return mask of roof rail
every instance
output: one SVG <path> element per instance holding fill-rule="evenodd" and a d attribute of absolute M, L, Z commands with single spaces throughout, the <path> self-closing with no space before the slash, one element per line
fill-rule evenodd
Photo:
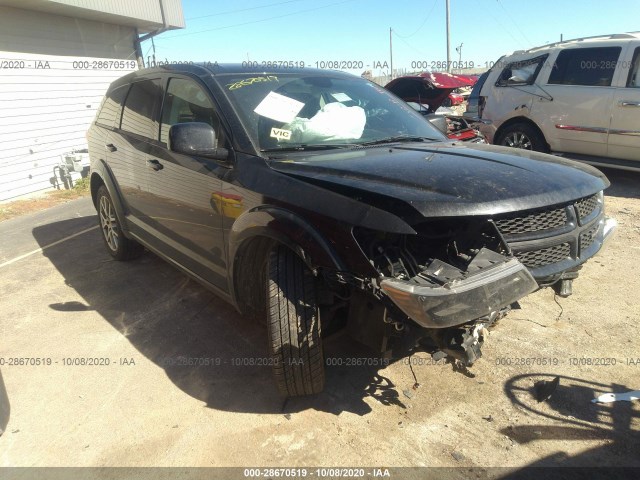
<path fill-rule="evenodd" d="M 526 51 L 532 51 L 544 48 L 552 47 L 563 44 L 573 42 L 579 42 L 587 40 L 604 39 L 627 39 L 638 38 L 640 31 L 632 32 L 613 34 L 591 36 L 587 37 L 583 37 L 568 39 L 532 48 Z"/>

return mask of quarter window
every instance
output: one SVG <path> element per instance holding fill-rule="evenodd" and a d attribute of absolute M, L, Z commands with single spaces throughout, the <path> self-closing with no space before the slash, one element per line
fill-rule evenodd
<path fill-rule="evenodd" d="M 96 123 L 108 127 L 113 127 L 119 124 L 122 110 L 122 103 L 129 87 L 129 85 L 124 85 L 113 90 L 106 96 L 96 119 Z"/>
<path fill-rule="evenodd" d="M 636 48 L 634 55 L 632 64 L 631 66 L 627 83 L 627 87 L 640 88 L 640 48 Z"/>
<path fill-rule="evenodd" d="M 156 113 L 162 97 L 161 96 L 162 89 L 159 80 L 156 79 L 152 80 L 145 80 L 133 83 L 125 102 L 123 113 L 121 126 L 122 130 L 152 139 L 157 140 L 158 124 L 156 117 Z"/>
<path fill-rule="evenodd" d="M 509 63 L 503 70 L 496 84 L 498 86 L 523 85 L 529 85 L 533 84 L 548 55 L 543 55 L 535 58 Z"/>
<path fill-rule="evenodd" d="M 219 145 L 223 144 L 220 140 L 221 131 L 219 119 L 215 111 L 213 103 L 202 87 L 190 80 L 179 78 L 171 78 L 168 87 L 163 110 L 160 134 L 160 141 L 166 145 L 168 144 L 168 133 L 171 126 L 178 123 L 201 122 L 206 123 L 213 127 Z"/>
<path fill-rule="evenodd" d="M 612 81 L 622 47 L 601 47 L 597 48 L 564 49 L 559 54 L 551 72 L 548 83 L 550 84 L 596 86 L 610 86 Z"/>

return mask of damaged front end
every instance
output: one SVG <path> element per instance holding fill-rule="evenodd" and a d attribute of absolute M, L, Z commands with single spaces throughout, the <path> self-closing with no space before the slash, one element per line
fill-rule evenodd
<path fill-rule="evenodd" d="M 354 235 L 364 254 L 380 275 L 363 286 L 380 300 L 383 323 L 395 325 L 395 331 L 411 331 L 413 339 L 424 337 L 440 352 L 461 361 L 466 366 L 472 365 L 479 357 L 485 329 L 502 316 L 518 300 L 539 288 L 538 284 L 526 267 L 515 258 L 493 222 L 479 219 L 471 220 L 463 226 L 459 219 L 429 221 L 415 227 L 418 235 L 399 235 L 358 228 L 354 229 Z M 389 349 L 394 345 L 386 338 L 374 345 Z"/>
<path fill-rule="evenodd" d="M 415 276 L 406 281 L 395 278 L 384 278 L 379 286 L 405 314 L 421 326 L 427 328 L 442 328 L 451 327 L 490 315 L 508 306 L 537 289 L 538 285 L 526 268 L 517 259 L 504 256 L 483 247 L 469 263 L 467 269 L 463 270 L 437 259 L 433 260 Z"/>

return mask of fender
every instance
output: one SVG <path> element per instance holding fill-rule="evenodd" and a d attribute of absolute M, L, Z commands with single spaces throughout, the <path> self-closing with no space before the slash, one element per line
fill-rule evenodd
<path fill-rule="evenodd" d="M 229 247 L 228 257 L 230 261 L 230 277 L 233 278 L 233 270 L 238 250 L 245 240 L 259 236 L 267 237 L 280 242 L 300 255 L 310 269 L 314 270 L 318 267 L 328 267 L 340 270 L 346 269 L 346 267 L 334 249 L 316 229 L 300 216 L 288 210 L 273 206 L 261 206 L 247 212 L 240 216 L 233 225 L 229 233 L 228 243 Z"/>
<path fill-rule="evenodd" d="M 269 238 L 286 246 L 299 255 L 311 271 L 316 273 L 318 267 L 326 267 L 338 270 L 346 270 L 345 265 L 335 250 L 317 230 L 299 215 L 282 208 L 267 205 L 258 207 L 245 213 L 238 218 L 229 232 L 228 243 L 228 278 L 229 292 L 235 306 L 241 313 L 239 294 L 236 288 L 235 272 L 240 260 L 238 253 L 245 242 L 258 237 Z"/>

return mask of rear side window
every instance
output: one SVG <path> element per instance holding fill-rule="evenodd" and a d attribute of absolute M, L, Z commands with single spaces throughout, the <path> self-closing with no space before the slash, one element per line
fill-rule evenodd
<path fill-rule="evenodd" d="M 119 124 L 123 101 L 129 87 L 129 84 L 118 87 L 107 93 L 96 119 L 97 124 L 111 128 Z"/>
<path fill-rule="evenodd" d="M 610 86 L 612 81 L 621 51 L 621 47 L 598 47 L 594 48 L 567 49 L 560 52 L 554 65 L 548 81 L 549 84 L 595 86 Z"/>
<path fill-rule="evenodd" d="M 636 88 L 640 88 L 640 47 L 635 49 L 633 60 L 630 70 L 629 75 L 627 82 L 627 87 Z"/>
<path fill-rule="evenodd" d="M 159 78 L 158 79 L 140 81 L 132 84 L 126 99 L 124 106 L 121 125 L 122 130 L 152 139 L 157 139 L 158 128 L 157 113 L 162 97 L 162 90 Z"/>

